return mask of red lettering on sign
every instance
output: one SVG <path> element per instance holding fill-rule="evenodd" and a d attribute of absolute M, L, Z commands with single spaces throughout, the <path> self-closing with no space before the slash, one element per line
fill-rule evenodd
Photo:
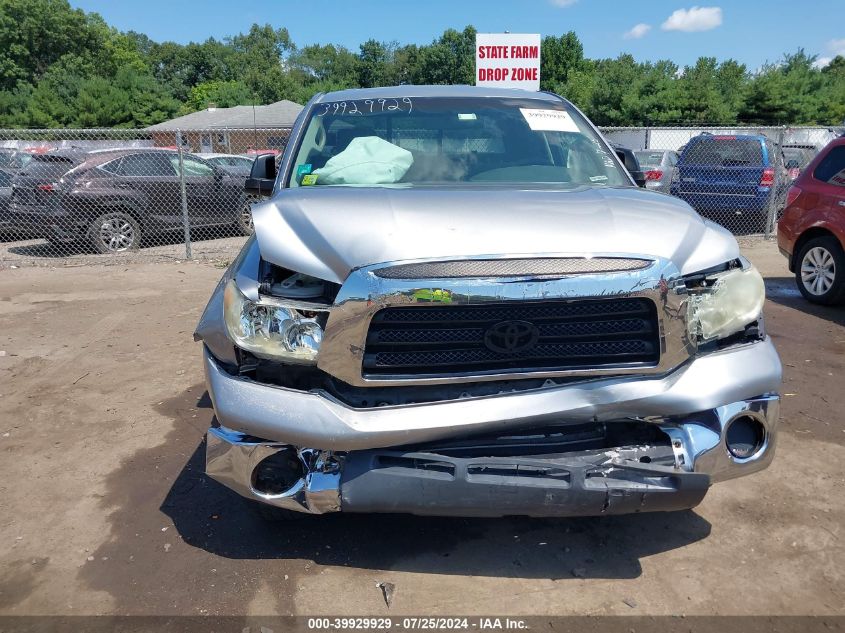
<path fill-rule="evenodd" d="M 532 59 L 536 59 L 539 55 L 539 47 L 535 46 L 522 46 L 512 45 L 510 51 L 511 58 Z"/>
<path fill-rule="evenodd" d="M 478 81 L 503 81 L 507 80 L 510 73 L 509 69 L 505 68 L 480 68 L 478 72 Z"/>
<path fill-rule="evenodd" d="M 537 68 L 512 68 L 512 76 L 513 80 L 520 81 L 536 80 L 538 75 L 537 74 Z"/>
<path fill-rule="evenodd" d="M 507 46 L 478 46 L 478 55 L 479 59 L 490 59 L 509 58 L 509 51 Z"/>

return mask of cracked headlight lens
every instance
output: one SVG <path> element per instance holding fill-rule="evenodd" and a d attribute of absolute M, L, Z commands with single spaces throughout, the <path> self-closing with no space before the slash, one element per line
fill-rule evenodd
<path fill-rule="evenodd" d="M 292 307 L 251 301 L 240 291 L 234 280 L 229 280 L 224 291 L 224 319 L 229 337 L 239 347 L 261 358 L 304 364 L 315 364 L 322 339 L 323 329 L 316 319 Z"/>
<path fill-rule="evenodd" d="M 691 337 L 704 342 L 729 336 L 741 331 L 760 317 L 765 299 L 765 288 L 762 276 L 750 263 L 747 268 L 738 268 L 712 277 L 712 285 L 708 285 L 691 292 L 689 302 L 689 328 Z"/>

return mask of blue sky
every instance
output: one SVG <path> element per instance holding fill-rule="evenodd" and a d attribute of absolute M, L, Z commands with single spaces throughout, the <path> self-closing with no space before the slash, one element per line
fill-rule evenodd
<path fill-rule="evenodd" d="M 470 23 L 482 32 L 514 32 L 560 34 L 573 29 L 582 40 L 588 58 L 614 57 L 626 51 L 642 61 L 669 58 L 681 65 L 692 63 L 700 56 L 733 57 L 753 70 L 766 61 L 776 61 L 785 52 L 802 48 L 825 59 L 845 51 L 844 0 L 812 0 L 808 3 L 791 0 L 718 0 L 695 3 L 681 0 L 421 0 L 318 0 L 314 2 L 294 2 L 290 0 L 265 0 L 261 3 L 227 0 L 70 0 L 73 6 L 99 13 L 111 24 L 120 29 L 141 31 L 158 41 L 172 40 L 182 43 L 203 40 L 210 36 L 221 38 L 247 30 L 254 21 L 288 28 L 295 44 L 338 43 L 354 50 L 368 38 L 405 43 L 428 43 L 448 27 L 460 29 Z"/>

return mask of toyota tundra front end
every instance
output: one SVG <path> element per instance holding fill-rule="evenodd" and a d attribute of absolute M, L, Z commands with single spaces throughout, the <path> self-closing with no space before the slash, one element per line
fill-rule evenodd
<path fill-rule="evenodd" d="M 270 157 L 259 157 L 246 187 L 270 198 L 252 209 L 255 231 L 214 292 L 194 335 L 203 342 L 204 373 L 216 416 L 207 438 L 207 474 L 247 498 L 288 513 L 383 512 L 464 516 L 576 516 L 687 509 L 699 504 L 712 483 L 754 473 L 770 464 L 775 450 L 781 366 L 763 322 L 764 286 L 758 271 L 741 256 L 735 238 L 675 198 L 637 188 L 601 135 L 572 104 L 552 94 L 475 88 L 403 86 L 317 95 L 300 115 L 278 170 Z"/>

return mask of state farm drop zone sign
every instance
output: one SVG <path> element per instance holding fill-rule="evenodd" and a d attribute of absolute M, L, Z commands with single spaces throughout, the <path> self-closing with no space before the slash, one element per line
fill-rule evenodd
<path fill-rule="evenodd" d="M 476 86 L 502 87 L 537 91 L 540 87 L 540 56 L 541 38 L 539 34 L 487 34 L 477 33 L 476 38 Z"/>

